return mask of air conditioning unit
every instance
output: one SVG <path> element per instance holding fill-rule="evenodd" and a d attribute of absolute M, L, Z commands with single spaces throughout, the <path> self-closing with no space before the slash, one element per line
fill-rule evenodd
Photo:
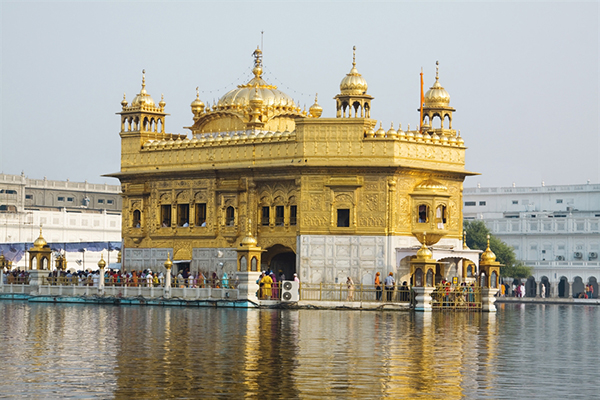
<path fill-rule="evenodd" d="M 580 252 L 576 252 L 575 251 L 574 256 L 577 259 L 581 259 L 582 257 L 582 253 Z"/>
<path fill-rule="evenodd" d="M 561 255 L 560 255 L 558 256 L 557 257 L 557 261 L 564 261 L 565 259 L 565 257 Z"/>
<path fill-rule="evenodd" d="M 283 302 L 299 302 L 299 282 L 293 281 L 282 281 L 282 293 L 281 298 Z"/>
<path fill-rule="evenodd" d="M 594 260 L 598 258 L 598 253 L 596 252 L 590 252 L 589 254 L 589 258 L 590 260 Z"/>

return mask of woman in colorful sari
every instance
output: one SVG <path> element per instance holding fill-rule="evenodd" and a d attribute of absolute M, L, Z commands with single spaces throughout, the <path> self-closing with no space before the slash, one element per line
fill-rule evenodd
<path fill-rule="evenodd" d="M 224 272 L 221 280 L 222 282 L 222 286 L 223 288 L 227 288 L 229 287 L 228 276 L 226 272 Z"/>

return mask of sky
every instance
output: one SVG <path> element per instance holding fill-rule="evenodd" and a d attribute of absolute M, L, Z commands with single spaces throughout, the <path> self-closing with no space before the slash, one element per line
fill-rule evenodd
<path fill-rule="evenodd" d="M 118 184 L 118 180 L 101 176 L 120 170 L 120 103 L 125 92 L 129 102 L 140 90 L 142 69 L 146 70 L 146 88 L 157 104 L 163 93 L 169 115 L 164 126 L 169 133 L 190 133 L 185 127 L 193 124 L 190 106 L 198 85 L 202 101 L 210 103 L 251 78 L 252 51 L 263 42 L 265 79 L 308 108 L 317 92 L 324 117 L 335 117 L 335 100 L 341 81 L 350 69 L 355 45 L 357 68 L 369 84 L 368 93 L 373 96 L 371 115 L 387 129 L 390 124 L 417 127 L 419 120 L 419 73 L 423 67 L 426 90 L 435 82 L 435 62 L 439 61 L 440 84 L 449 92 L 454 113 L 453 128 L 459 129 L 467 147 L 465 169 L 482 174 L 467 178 L 464 186 L 525 186 L 600 183 L 599 98 L 599 4 L 595 2 L 351 2 L 51 2 L 1 2 L 1 99 L 0 172 L 38 178 Z"/>

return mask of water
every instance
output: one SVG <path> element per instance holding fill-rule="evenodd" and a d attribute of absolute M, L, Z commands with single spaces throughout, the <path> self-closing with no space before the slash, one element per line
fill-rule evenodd
<path fill-rule="evenodd" d="M 533 398 L 597 398 L 600 390 L 598 378 L 600 306 L 524 305 L 499 305 L 498 314 L 437 313 L 417 314 L 405 312 L 288 310 L 239 310 L 235 309 L 37 304 L 14 301 L 0 301 L 0 398 L 154 399 L 177 398 L 298 398 L 302 399 L 333 398 L 425 398 L 429 399 L 482 398 L 498 399 Z"/>

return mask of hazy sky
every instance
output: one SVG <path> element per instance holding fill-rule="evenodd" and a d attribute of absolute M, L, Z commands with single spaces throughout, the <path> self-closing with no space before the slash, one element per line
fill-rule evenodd
<path fill-rule="evenodd" d="M 541 185 L 599 182 L 599 6 L 597 2 L 574 3 L 570 2 L 389 2 L 188 2 L 184 3 L 106 2 L 1 2 L 1 115 L 0 170 L 5 173 L 26 175 L 32 178 L 118 183 L 115 179 L 100 176 L 120 169 L 120 102 L 125 91 L 130 102 L 140 89 L 142 68 L 146 70 L 147 89 L 157 103 L 164 92 L 167 132 L 184 133 L 193 122 L 189 104 L 195 99 L 195 88 L 199 85 L 203 102 L 212 101 L 251 77 L 252 53 L 264 35 L 264 78 L 308 107 L 318 91 L 324 117 L 335 117 L 334 96 L 339 93 L 339 83 L 352 66 L 352 46 L 357 45 L 356 66 L 368 83 L 368 93 L 373 96 L 371 116 L 388 128 L 391 122 L 414 128 L 419 122 L 419 71 L 424 68 L 426 89 L 434 83 L 436 59 L 440 61 L 440 82 L 450 94 L 454 113 L 453 128 L 461 130 L 467 149 L 467 169 L 483 175 L 467 178 L 465 186 Z"/>

